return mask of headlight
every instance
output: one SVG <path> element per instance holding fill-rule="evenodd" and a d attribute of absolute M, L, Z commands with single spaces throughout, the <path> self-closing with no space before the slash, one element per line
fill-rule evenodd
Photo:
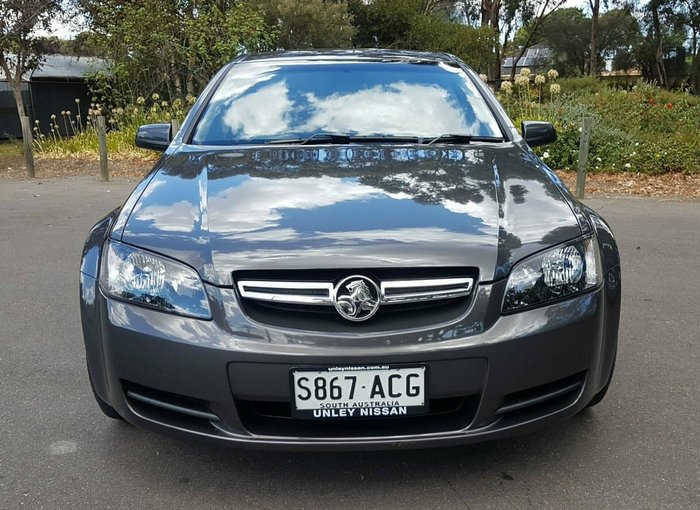
<path fill-rule="evenodd" d="M 172 260 L 116 242 L 107 242 L 101 269 L 100 281 L 103 291 L 112 296 L 164 311 L 199 318 L 211 319 L 209 303 L 200 278 L 192 268 Z"/>
<path fill-rule="evenodd" d="M 588 238 L 561 245 L 546 252 L 540 253 L 515 265 L 509 276 L 503 304 L 503 311 L 508 312 L 537 305 L 581 292 L 599 285 L 602 281 L 602 274 L 599 250 L 595 237 Z"/>

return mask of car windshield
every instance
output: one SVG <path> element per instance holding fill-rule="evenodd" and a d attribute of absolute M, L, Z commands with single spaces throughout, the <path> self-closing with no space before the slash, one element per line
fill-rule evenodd
<path fill-rule="evenodd" d="M 325 143 L 343 139 L 335 136 L 398 139 L 402 137 L 408 138 L 433 139 L 447 133 L 473 137 L 503 137 L 497 121 L 471 78 L 460 68 L 442 63 L 380 62 L 321 62 L 272 60 L 265 62 L 246 62 L 233 66 L 213 94 L 195 130 L 192 140 L 194 144 L 218 145 L 272 143 L 287 140 L 303 141 L 311 138 Z"/>

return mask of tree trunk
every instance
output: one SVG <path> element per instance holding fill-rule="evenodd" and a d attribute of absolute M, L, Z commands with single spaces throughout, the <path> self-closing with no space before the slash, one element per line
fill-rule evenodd
<path fill-rule="evenodd" d="M 693 93 L 696 95 L 700 95 L 700 49 L 695 54 L 693 60 L 692 70 L 691 71 L 690 82 L 693 88 Z"/>
<path fill-rule="evenodd" d="M 592 11 L 591 26 L 590 57 L 589 70 L 589 76 L 596 76 L 598 64 L 597 59 L 597 37 L 598 23 L 600 8 L 600 0 L 588 0 Z"/>
<path fill-rule="evenodd" d="M 16 83 L 12 79 L 10 82 L 17 109 L 19 119 L 20 118 L 26 115 L 25 107 L 21 88 L 22 82 Z"/>
<path fill-rule="evenodd" d="M 654 31 L 654 37 L 656 46 L 655 63 L 655 70 L 659 83 L 659 87 L 668 88 L 668 84 L 663 55 L 663 40 L 661 32 L 659 14 L 658 16 L 659 1 L 652 1 L 650 4 L 650 8 L 652 15 L 652 19 Z"/>
<path fill-rule="evenodd" d="M 491 65 L 488 70 L 488 76 L 489 80 L 496 80 L 500 79 L 500 71 L 501 65 L 500 58 L 501 54 L 500 49 L 500 35 L 499 18 L 501 6 L 501 0 L 481 0 L 481 26 L 486 26 L 494 29 L 496 36 L 493 51 L 494 59 L 497 61 Z"/>

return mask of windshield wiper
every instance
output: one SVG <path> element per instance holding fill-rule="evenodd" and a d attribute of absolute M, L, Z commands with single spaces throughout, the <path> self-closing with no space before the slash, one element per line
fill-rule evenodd
<path fill-rule="evenodd" d="M 503 137 L 455 134 L 444 134 L 430 138 L 414 136 L 396 135 L 352 135 L 336 133 L 320 132 L 316 132 L 309 136 L 301 138 L 284 138 L 265 141 L 265 144 L 271 145 L 280 144 L 302 145 L 315 143 L 322 144 L 327 143 L 344 144 L 354 142 L 399 142 L 416 143 L 430 145 L 437 142 L 452 143 L 490 142 L 495 143 L 504 141 Z"/>
<path fill-rule="evenodd" d="M 488 142 L 497 143 L 506 141 L 501 137 L 459 134 L 443 134 L 431 139 L 425 144 L 430 145 L 437 142 L 450 143 L 465 144 L 473 142 Z"/>
<path fill-rule="evenodd" d="M 264 143 L 267 144 L 295 144 L 302 145 L 314 142 L 324 143 L 330 141 L 336 143 L 345 143 L 349 142 L 351 137 L 348 135 L 332 133 L 318 132 L 304 138 L 289 138 L 269 140 Z"/>
<path fill-rule="evenodd" d="M 341 144 L 355 142 L 400 142 L 423 143 L 424 139 L 414 136 L 388 135 L 350 135 L 333 133 L 317 132 L 305 138 L 292 138 L 268 140 L 264 144 L 291 144 L 300 145 L 316 143 L 334 143 Z"/>

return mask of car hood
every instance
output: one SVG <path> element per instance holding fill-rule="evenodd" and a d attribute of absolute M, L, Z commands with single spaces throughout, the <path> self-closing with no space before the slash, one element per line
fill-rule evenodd
<path fill-rule="evenodd" d="M 249 148 L 207 151 L 184 147 L 163 160 L 147 184 L 139 187 L 127 204 L 113 236 L 125 242 L 176 258 L 194 267 L 207 282 L 230 286 L 234 270 L 409 267 L 478 267 L 480 281 L 490 281 L 505 277 L 515 261 L 546 247 L 581 235 L 577 220 L 551 173 L 531 153 L 515 143 L 499 144 L 476 144 L 464 147 L 443 146 L 429 147 L 328 146 L 269 148 Z"/>

